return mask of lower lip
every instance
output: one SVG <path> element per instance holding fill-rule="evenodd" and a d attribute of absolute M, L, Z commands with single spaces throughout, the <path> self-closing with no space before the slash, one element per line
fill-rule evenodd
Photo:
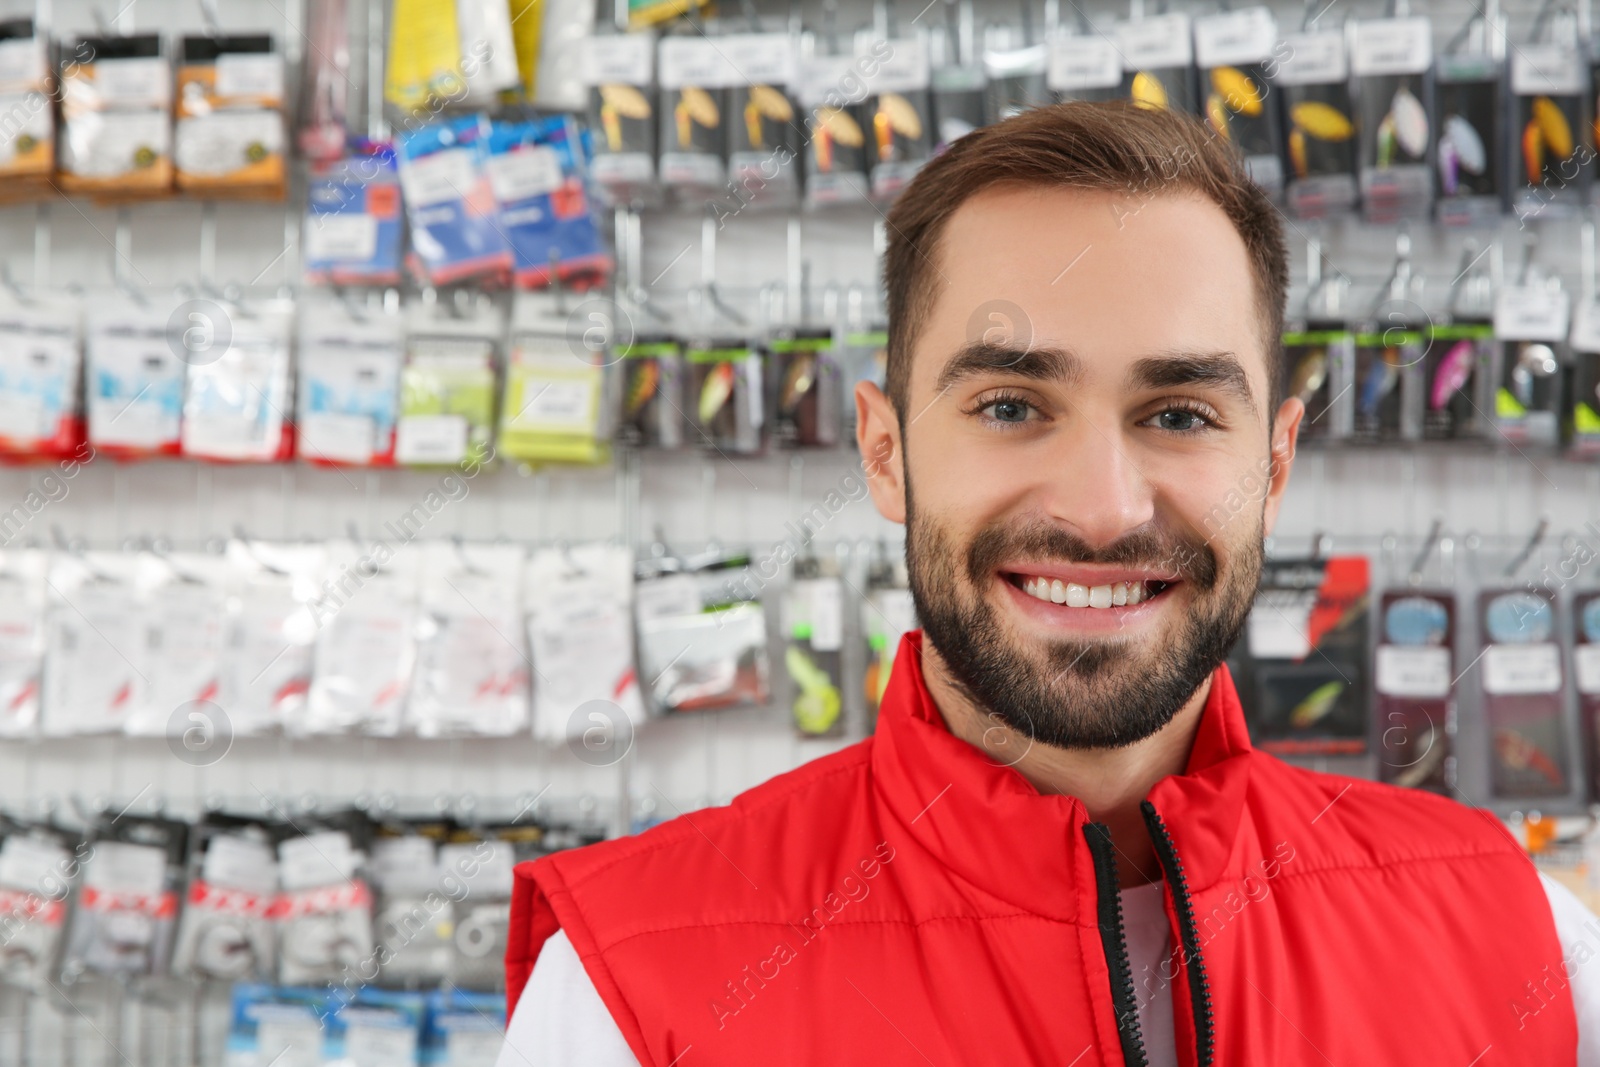
<path fill-rule="evenodd" d="M 1025 615 L 1054 628 L 1083 632 L 1115 632 L 1139 625 L 1155 615 L 1181 583 L 1175 583 L 1136 605 L 1115 606 L 1108 608 L 1074 607 L 1041 600 L 1027 593 L 1004 576 L 997 576 L 996 580 Z"/>

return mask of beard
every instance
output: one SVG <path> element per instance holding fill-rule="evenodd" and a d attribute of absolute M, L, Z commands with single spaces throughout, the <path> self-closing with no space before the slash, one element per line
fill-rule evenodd
<path fill-rule="evenodd" d="M 978 531 L 962 556 L 959 545 L 935 519 L 917 516 L 907 471 L 907 566 L 917 618 L 959 687 L 978 709 L 1031 741 L 1068 749 L 1116 749 L 1139 742 L 1163 728 L 1225 659 L 1243 630 L 1258 586 L 1263 559 L 1264 511 L 1257 516 L 1254 534 L 1231 551 L 1225 574 L 1210 543 L 1198 537 L 1140 529 L 1099 550 L 1058 526 L 1000 523 Z M 1014 560 L 1127 566 L 1179 579 L 1192 598 L 1169 640 L 1122 639 L 1019 641 L 1009 634 L 986 594 L 998 565 Z"/>

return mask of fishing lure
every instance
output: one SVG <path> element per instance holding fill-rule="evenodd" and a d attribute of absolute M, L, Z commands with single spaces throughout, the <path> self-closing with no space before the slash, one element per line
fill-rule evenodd
<path fill-rule="evenodd" d="M 765 85 L 753 85 L 750 89 L 744 111 L 748 139 L 752 148 L 764 148 L 763 125 L 761 120 L 766 119 L 781 123 L 789 123 L 793 117 L 793 110 L 787 98 L 782 92 Z"/>
<path fill-rule="evenodd" d="M 1543 144 L 1555 158 L 1565 159 L 1571 156 L 1574 149 L 1573 137 L 1568 121 L 1558 105 L 1547 96 L 1538 96 L 1531 103 L 1531 121 L 1538 127 Z"/>
<path fill-rule="evenodd" d="M 878 100 L 878 105 L 873 117 L 874 129 L 880 161 L 892 158 L 892 154 L 895 135 L 914 140 L 922 136 L 923 129 L 921 117 L 914 106 L 904 97 L 895 93 L 883 93 Z"/>
<path fill-rule="evenodd" d="M 830 172 L 833 165 L 833 152 L 832 148 L 834 141 L 845 148 L 860 148 L 864 142 L 864 136 L 859 124 L 847 113 L 836 107 L 820 107 L 815 113 L 817 127 L 814 139 L 816 165 L 819 172 Z"/>
<path fill-rule="evenodd" d="M 1154 75 L 1146 71 L 1138 71 L 1132 80 L 1130 96 L 1136 105 L 1152 109 L 1166 109 L 1169 105 L 1167 91 L 1159 79 Z"/>
<path fill-rule="evenodd" d="M 792 416 L 803 398 L 815 382 L 816 356 L 812 353 L 804 353 L 793 358 L 787 371 L 780 394 L 779 409 L 784 416 Z"/>
<path fill-rule="evenodd" d="M 1538 184 L 1542 178 L 1544 163 L 1544 145 L 1542 133 L 1537 123 L 1530 121 L 1524 129 L 1521 143 L 1523 159 L 1529 184 Z"/>
<path fill-rule="evenodd" d="M 1394 135 L 1400 148 L 1413 158 L 1419 158 L 1424 155 L 1428 141 L 1429 123 L 1426 112 L 1418 98 L 1407 88 L 1400 87 L 1392 100 L 1389 114 L 1393 121 Z"/>
<path fill-rule="evenodd" d="M 1345 682 L 1335 680 L 1320 685 L 1291 710 L 1288 723 L 1295 728 L 1305 728 L 1315 724 L 1333 711 L 1337 705 L 1338 697 L 1345 687 Z"/>
<path fill-rule="evenodd" d="M 1290 393 L 1306 404 L 1321 389 L 1327 378 L 1328 362 L 1325 349 L 1316 349 L 1304 355 L 1295 369 L 1290 389 Z"/>
<path fill-rule="evenodd" d="M 1210 80 L 1214 92 L 1232 111 L 1250 117 L 1258 117 L 1263 111 L 1264 94 L 1249 75 L 1235 67 L 1223 66 L 1212 70 Z"/>
<path fill-rule="evenodd" d="M 605 133 L 608 147 L 611 151 L 622 151 L 621 120 L 625 118 L 637 120 L 649 119 L 651 111 L 648 99 L 635 87 L 622 84 L 606 84 L 599 87 L 602 104 L 601 109 L 601 123 Z"/>
<path fill-rule="evenodd" d="M 736 370 L 732 362 L 724 360 L 713 364 L 702 386 L 698 404 L 698 415 L 702 426 L 711 424 L 733 393 Z"/>
<path fill-rule="evenodd" d="M 661 368 L 659 363 L 654 359 L 641 361 L 635 366 L 624 408 L 626 417 L 634 418 L 656 394 L 661 376 Z"/>
<path fill-rule="evenodd" d="M 1384 348 L 1381 358 L 1374 360 L 1362 385 L 1359 403 L 1360 411 L 1365 415 L 1375 415 L 1382 399 L 1393 389 L 1399 378 L 1399 349 L 1392 347 Z"/>
<path fill-rule="evenodd" d="M 1434 375 L 1430 397 L 1430 407 L 1434 410 L 1442 409 L 1456 392 L 1466 384 L 1472 373 L 1475 346 L 1471 340 L 1461 340 L 1452 346 L 1440 361 Z"/>
<path fill-rule="evenodd" d="M 838 719 L 842 704 L 840 692 L 826 671 L 816 665 L 805 651 L 797 645 L 791 645 L 786 649 L 785 662 L 788 673 L 800 690 L 794 699 L 793 710 L 796 723 L 802 732 L 810 734 L 825 734 Z"/>
<path fill-rule="evenodd" d="M 1332 142 L 1342 142 L 1354 135 L 1354 127 L 1350 119 L 1335 107 L 1319 101 L 1304 101 L 1294 105 L 1290 113 L 1293 125 L 1315 139 Z"/>
<path fill-rule="evenodd" d="M 1494 744 L 1496 755 L 1505 766 L 1513 770 L 1534 770 L 1555 786 L 1563 785 L 1563 776 L 1560 769 L 1544 750 L 1523 734 L 1507 728 L 1497 728 L 1494 732 Z"/>

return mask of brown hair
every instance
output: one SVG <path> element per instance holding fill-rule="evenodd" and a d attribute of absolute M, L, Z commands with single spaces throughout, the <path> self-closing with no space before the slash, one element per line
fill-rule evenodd
<path fill-rule="evenodd" d="M 1239 152 L 1194 116 L 1117 100 L 1108 102 L 1068 102 L 1034 108 L 961 137 L 924 166 L 894 204 L 887 218 L 888 243 L 883 265 L 888 323 L 886 390 L 904 428 L 913 346 L 936 300 L 933 262 L 945 224 L 965 200 L 991 186 L 1013 183 L 1124 191 L 1141 198 L 1179 190 L 1197 191 L 1223 209 L 1242 238 L 1252 264 L 1267 362 L 1269 429 L 1282 397 L 1281 339 L 1288 278 L 1287 255 L 1279 213 L 1266 194 L 1248 178 Z"/>

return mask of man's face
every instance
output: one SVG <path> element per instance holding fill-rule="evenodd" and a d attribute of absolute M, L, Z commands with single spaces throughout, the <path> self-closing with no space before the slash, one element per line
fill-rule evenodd
<path fill-rule="evenodd" d="M 1132 198 L 1111 192 L 1017 187 L 990 190 L 969 200 L 950 218 L 934 262 L 936 302 L 915 343 L 902 439 L 888 402 L 869 385 L 859 395 L 863 454 L 894 456 L 873 478 L 874 497 L 885 516 L 905 523 L 913 599 L 928 639 L 973 701 L 1013 729 L 1049 745 L 1096 748 L 1130 745 L 1162 728 L 1223 659 L 1243 626 L 1260 575 L 1262 539 L 1275 519 L 1303 406 L 1286 400 L 1269 441 L 1263 321 L 1244 244 L 1221 209 L 1198 197 L 1176 194 Z"/>

